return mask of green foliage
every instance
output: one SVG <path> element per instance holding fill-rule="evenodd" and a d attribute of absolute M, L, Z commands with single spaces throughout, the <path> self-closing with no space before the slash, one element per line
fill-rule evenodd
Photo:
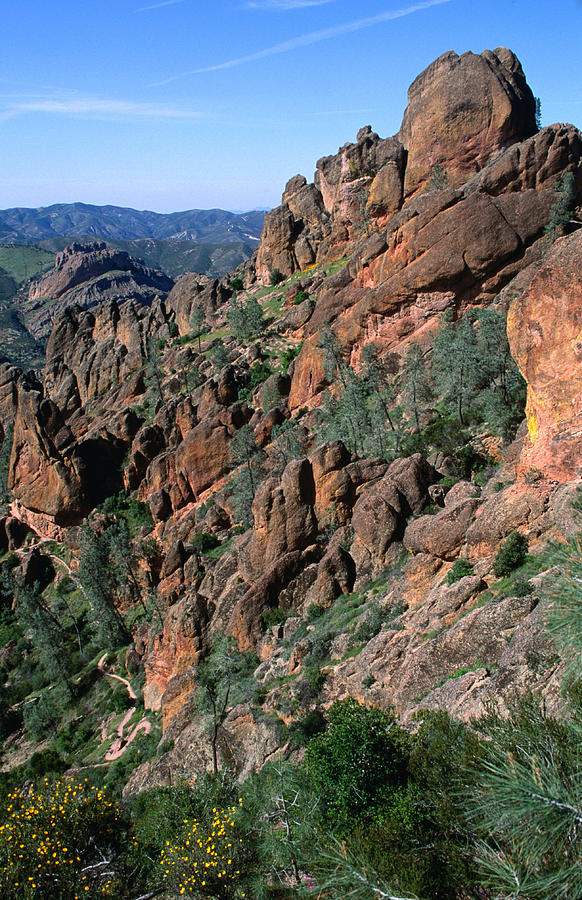
<path fill-rule="evenodd" d="M 244 527 L 248 528 L 252 523 L 252 503 L 257 489 L 263 478 L 262 458 L 260 449 L 256 443 L 253 430 L 250 425 L 246 424 L 239 429 L 231 441 L 230 447 L 231 463 L 234 467 L 238 466 L 239 470 L 231 480 L 230 484 L 231 496 L 235 514 Z"/>
<path fill-rule="evenodd" d="M 210 360 L 216 372 L 220 372 L 229 362 L 229 357 L 222 341 L 216 341 L 210 352 Z"/>
<path fill-rule="evenodd" d="M 319 709 L 312 709 L 303 716 L 293 721 L 289 727 L 289 736 L 292 741 L 300 746 L 304 746 L 315 736 L 325 730 L 326 722 L 324 715 Z"/>
<path fill-rule="evenodd" d="M 214 533 L 208 532 L 197 532 L 192 538 L 190 542 L 192 547 L 197 551 L 204 554 L 218 546 L 220 543 L 218 538 Z"/>
<path fill-rule="evenodd" d="M 493 569 L 495 576 L 499 578 L 507 575 L 522 565 L 525 561 L 528 550 L 528 542 L 526 537 L 518 532 L 512 531 L 508 536 L 499 549 L 494 560 Z"/>
<path fill-rule="evenodd" d="M 197 669 L 198 696 L 201 708 L 210 714 L 209 735 L 212 752 L 214 773 L 218 773 L 218 741 L 225 718 L 232 707 L 247 699 L 252 692 L 252 673 L 259 663 L 257 657 L 253 653 L 242 654 L 235 646 L 232 638 L 222 636 L 215 639 L 210 653 L 200 664 Z"/>
<path fill-rule="evenodd" d="M 122 491 L 109 497 L 103 502 L 102 507 L 103 512 L 125 520 L 129 530 L 130 536 L 133 537 L 142 529 L 152 530 L 154 524 L 150 509 L 149 504 L 139 500 L 128 491 Z"/>
<path fill-rule="evenodd" d="M 448 185 L 448 176 L 446 171 L 440 163 L 435 163 L 432 168 L 431 175 L 427 183 L 427 191 L 440 191 L 445 189 Z"/>
<path fill-rule="evenodd" d="M 53 691 L 46 691 L 39 695 L 36 699 L 26 703 L 24 707 L 23 718 L 25 729 L 38 741 L 42 741 L 48 733 L 56 737 L 58 726 L 69 699 Z"/>
<path fill-rule="evenodd" d="M 117 607 L 115 600 L 116 588 L 115 574 L 110 564 L 109 547 L 106 538 L 101 537 L 89 527 L 85 526 L 82 532 L 78 574 L 85 595 L 93 611 L 96 630 L 95 637 L 105 647 L 118 647 L 129 643 L 130 635 L 123 618 Z"/>
<path fill-rule="evenodd" d="M 171 321 L 168 325 L 168 327 L 170 338 L 175 338 L 178 336 L 179 332 L 177 323 L 173 321 Z"/>
<path fill-rule="evenodd" d="M 311 739 L 307 747 L 305 761 L 306 769 L 313 778 L 322 801 L 322 813 L 324 821 L 344 832 L 351 830 L 355 821 L 366 821 L 377 813 L 390 790 L 403 783 L 405 778 L 408 738 L 397 725 L 393 717 L 377 709 L 360 706 L 353 698 L 342 701 L 336 701 L 329 710 L 327 730 Z"/>
<path fill-rule="evenodd" d="M 326 440 L 341 439 L 351 451 L 359 455 L 386 456 L 392 451 L 400 451 L 401 435 L 397 422 L 390 408 L 391 394 L 389 374 L 379 357 L 373 343 L 364 348 L 362 366 L 357 373 L 344 358 L 344 351 L 330 327 L 325 325 L 320 334 L 320 345 L 324 352 L 324 365 L 327 382 L 334 385 L 334 390 L 325 392 L 319 413 Z"/>
<path fill-rule="evenodd" d="M 494 432 L 505 438 L 509 436 L 522 419 L 525 402 L 525 384 L 510 353 L 506 332 L 505 318 L 489 308 L 466 313 L 457 325 L 445 320 L 436 337 L 433 348 L 432 373 L 436 389 L 443 398 L 445 411 L 456 414 L 459 425 L 463 427 L 469 421 L 486 422 Z"/>
<path fill-rule="evenodd" d="M 369 606 L 354 634 L 355 641 L 361 643 L 367 643 L 380 632 L 387 618 L 391 617 L 388 608 L 377 602 L 373 602 Z"/>
<path fill-rule="evenodd" d="M 274 268 L 270 274 L 270 285 L 275 286 L 285 280 L 285 276 L 282 274 L 278 268 Z"/>
<path fill-rule="evenodd" d="M 40 592 L 39 586 L 35 584 L 32 588 L 22 585 L 17 589 L 15 599 L 15 613 L 21 628 L 31 636 L 37 657 L 44 674 L 44 684 L 55 683 L 59 688 L 59 694 L 68 699 L 70 695 L 68 663 L 69 659 L 65 630 L 51 607 Z"/>
<path fill-rule="evenodd" d="M 575 185 L 575 178 L 573 172 L 566 172 L 558 183 L 557 181 L 554 187 L 555 195 L 550 212 L 550 217 L 545 229 L 545 233 L 550 234 L 555 238 L 566 233 L 572 223 L 572 219 L 575 207 L 576 196 Z"/>
<path fill-rule="evenodd" d="M 274 371 L 267 361 L 254 363 L 249 369 L 249 373 L 252 391 L 253 390 L 265 381 Z"/>
<path fill-rule="evenodd" d="M 509 715 L 500 716 L 493 712 L 478 724 L 480 729 L 489 739 L 482 746 L 483 757 L 474 775 L 474 782 L 464 796 L 472 826 L 479 836 L 478 856 L 485 884 L 497 896 L 522 897 L 532 900 L 545 900 L 549 897 L 577 900 L 582 896 L 582 886 L 579 876 L 582 859 L 582 784 L 580 752 L 582 723 L 578 717 L 562 722 L 552 720 L 531 697 L 510 705 Z"/>
<path fill-rule="evenodd" d="M 447 584 L 452 584 L 464 577 L 474 574 L 473 566 L 467 560 L 460 558 L 455 561 L 448 573 L 445 580 Z"/>
<path fill-rule="evenodd" d="M 528 579 L 521 577 L 516 577 L 513 582 L 511 592 L 514 597 L 525 597 L 533 593 L 533 587 Z"/>
<path fill-rule="evenodd" d="M 244 289 L 244 285 L 243 281 L 240 277 L 236 277 L 231 279 L 229 283 L 230 288 L 234 291 L 240 291 Z"/>
<path fill-rule="evenodd" d="M 541 130 L 542 124 L 541 100 L 539 97 L 535 97 L 535 122 L 537 131 Z"/>
<path fill-rule="evenodd" d="M 10 493 L 8 489 L 8 480 L 10 457 L 12 448 L 13 434 L 13 425 L 7 425 L 4 431 L 2 443 L 0 450 L 0 505 L 7 505 L 10 501 Z"/>
<path fill-rule="evenodd" d="M 300 289 L 297 293 L 293 302 L 295 306 L 298 305 L 305 301 L 305 300 L 309 299 L 310 295 L 308 291 Z"/>
<path fill-rule="evenodd" d="M 236 337 L 244 342 L 248 341 L 264 332 L 266 326 L 266 322 L 260 305 L 255 297 L 249 297 L 244 301 L 239 301 L 234 293 L 230 300 L 226 315 L 228 323 Z"/>
<path fill-rule="evenodd" d="M 122 846 L 126 833 L 126 826 L 119 808 L 103 791 L 85 781 L 58 781 L 53 785 L 45 781 L 12 792 L 0 813 L 0 893 L 5 900 L 44 900 L 49 897 L 70 900 L 83 896 L 107 895 L 122 898 L 126 897 Z"/>
<path fill-rule="evenodd" d="M 283 374 L 286 374 L 292 361 L 301 353 L 302 343 L 296 345 L 287 347 L 281 357 L 281 370 Z"/>
<path fill-rule="evenodd" d="M 282 624 L 293 614 L 293 611 L 288 609 L 284 609 L 280 607 L 273 607 L 265 610 L 262 614 L 262 620 L 264 625 L 267 629 L 277 625 Z"/>

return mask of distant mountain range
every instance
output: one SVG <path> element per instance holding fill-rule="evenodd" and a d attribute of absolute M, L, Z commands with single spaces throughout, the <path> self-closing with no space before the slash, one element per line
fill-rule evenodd
<path fill-rule="evenodd" d="M 0 243 L 31 244 L 43 240 L 59 237 L 93 236 L 113 240 L 155 239 L 169 241 L 192 241 L 210 244 L 241 243 L 257 244 L 260 237 L 265 211 L 257 210 L 239 214 L 219 209 L 203 210 L 190 210 L 166 214 L 114 206 L 97 206 L 81 203 L 71 203 L 38 208 L 13 208 L 0 210 Z"/>

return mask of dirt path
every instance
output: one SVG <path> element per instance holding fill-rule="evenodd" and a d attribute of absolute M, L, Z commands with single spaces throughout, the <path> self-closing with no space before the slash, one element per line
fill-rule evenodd
<path fill-rule="evenodd" d="M 124 738 L 124 731 L 136 710 L 136 705 L 133 705 L 126 713 L 117 727 L 117 736 L 113 738 L 110 746 L 105 755 L 105 760 L 109 762 L 114 761 L 122 756 L 140 731 L 147 735 L 151 730 L 151 723 L 144 717 L 136 724 L 128 735 Z M 97 668 L 105 676 L 121 682 L 126 688 L 130 700 L 137 700 L 137 696 L 129 681 L 123 677 L 107 671 L 105 663 L 109 652 L 105 652 L 97 664 Z M 105 728 L 101 733 L 104 741 L 110 739 Z"/>

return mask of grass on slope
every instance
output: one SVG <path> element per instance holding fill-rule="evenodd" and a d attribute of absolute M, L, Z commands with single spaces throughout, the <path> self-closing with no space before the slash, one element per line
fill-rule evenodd
<path fill-rule="evenodd" d="M 54 254 L 34 246 L 24 246 L 0 244 L 0 267 L 6 275 L 13 279 L 17 287 L 32 278 L 49 270 L 54 264 Z"/>

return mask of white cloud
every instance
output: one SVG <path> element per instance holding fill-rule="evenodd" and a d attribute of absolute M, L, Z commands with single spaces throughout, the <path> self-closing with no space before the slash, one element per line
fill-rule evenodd
<path fill-rule="evenodd" d="M 335 2 L 335 0 L 248 0 L 246 7 L 260 9 L 267 9 L 286 10 L 304 8 L 327 4 L 331 2 Z"/>
<path fill-rule="evenodd" d="M 162 0 L 164 1 L 145 6 L 137 9 L 136 12 L 142 12 L 151 10 L 155 10 L 160 8 L 178 4 L 184 2 L 184 0 Z"/>
<path fill-rule="evenodd" d="M 426 0 L 399 10 L 388 11 L 372 16 L 309 33 L 278 44 L 257 52 L 205 67 L 187 71 L 158 82 L 151 86 L 161 86 L 188 76 L 206 73 L 231 68 L 279 54 L 288 52 L 326 40 L 374 26 L 389 21 L 404 17 L 435 6 L 450 2 L 452 0 Z"/>
<path fill-rule="evenodd" d="M 35 113 L 99 119 L 108 118 L 153 118 L 174 120 L 208 118 L 207 114 L 191 110 L 146 103 L 91 97 L 82 97 L 72 93 L 65 93 L 60 95 L 18 96 L 0 96 L 0 119 L 6 119 L 21 115 Z"/>

